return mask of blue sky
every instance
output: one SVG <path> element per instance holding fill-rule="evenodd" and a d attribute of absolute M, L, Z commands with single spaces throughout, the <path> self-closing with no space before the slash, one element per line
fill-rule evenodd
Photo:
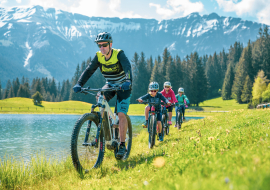
<path fill-rule="evenodd" d="M 51 7 L 63 10 L 65 11 L 77 13 L 89 16 L 114 17 L 127 18 L 152 18 L 158 20 L 171 19 L 186 16 L 193 12 L 197 12 L 202 15 L 214 12 L 221 16 L 239 17 L 243 19 L 262 23 L 270 25 L 270 0 L 0 0 L 0 7 L 8 8 L 16 6 L 25 6 L 40 5 L 46 8 Z"/>

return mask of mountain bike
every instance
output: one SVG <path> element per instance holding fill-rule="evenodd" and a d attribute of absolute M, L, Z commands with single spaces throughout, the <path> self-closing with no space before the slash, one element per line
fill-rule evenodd
<path fill-rule="evenodd" d="M 179 108 L 182 108 L 180 107 L 184 105 L 181 105 L 179 106 L 178 107 L 176 115 L 176 126 L 178 130 L 182 128 L 181 127 L 183 122 L 183 116 L 182 109 Z"/>
<path fill-rule="evenodd" d="M 103 96 L 104 92 L 111 91 L 120 91 L 120 86 L 110 84 L 110 88 L 102 89 L 82 88 L 81 93 L 95 95 L 90 91 L 100 94 L 97 101 L 97 104 L 93 105 L 92 104 L 91 113 L 86 113 L 79 118 L 76 123 L 73 130 L 71 138 L 71 155 L 74 166 L 78 172 L 83 172 L 88 173 L 90 169 L 99 167 L 102 163 L 104 157 L 105 149 L 105 145 L 109 150 L 114 151 L 115 158 L 119 160 L 124 160 L 128 158 L 131 150 L 132 140 L 132 126 L 131 121 L 128 115 L 126 116 L 128 125 L 127 127 L 126 140 L 126 153 L 122 158 L 116 157 L 120 142 L 120 137 L 118 125 L 119 123 L 117 115 L 112 112 L 108 103 Z M 98 106 L 99 111 L 95 113 L 94 109 Z"/>
<path fill-rule="evenodd" d="M 168 112 L 166 106 L 162 106 L 162 120 L 164 127 L 164 132 L 167 136 L 169 133 L 169 129 L 170 125 L 168 123 L 168 117 L 169 119 Z M 174 106 L 174 104 L 171 104 L 171 106 Z"/>
<path fill-rule="evenodd" d="M 154 107 L 157 107 L 161 105 L 166 105 L 166 103 L 162 102 L 158 103 L 154 103 L 146 101 L 143 101 L 142 104 L 150 104 L 150 108 L 148 120 L 148 125 L 149 141 L 149 148 L 153 148 L 153 147 L 155 144 L 155 135 L 157 135 L 157 140 L 159 140 L 159 138 L 156 131 L 157 131 L 157 114 L 160 112 Z M 162 127 L 162 131 L 161 133 L 164 138 L 164 126 L 162 121 L 161 123 Z"/>

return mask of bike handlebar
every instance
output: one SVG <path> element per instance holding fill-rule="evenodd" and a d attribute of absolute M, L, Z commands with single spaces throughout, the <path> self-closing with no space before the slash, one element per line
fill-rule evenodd
<path fill-rule="evenodd" d="M 95 92 L 101 92 L 114 91 L 118 91 L 122 90 L 121 87 L 121 85 L 118 85 L 110 84 L 108 85 L 112 87 L 106 88 L 96 88 L 98 89 L 88 87 L 86 88 L 81 88 L 80 94 L 81 93 L 90 94 L 94 95 L 91 93 L 90 92 L 90 91 Z"/>
<path fill-rule="evenodd" d="M 168 105 L 164 102 L 156 103 L 155 102 L 143 101 L 144 102 L 140 102 L 138 103 L 144 104 L 148 104 L 156 106 L 161 105 Z M 138 101 L 138 99 L 135 100 Z"/>

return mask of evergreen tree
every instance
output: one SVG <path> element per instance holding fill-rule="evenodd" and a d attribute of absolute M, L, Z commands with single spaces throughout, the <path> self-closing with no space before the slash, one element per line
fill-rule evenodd
<path fill-rule="evenodd" d="M 189 101 L 198 106 L 199 103 L 204 101 L 207 97 L 207 79 L 206 77 L 204 68 L 202 63 L 202 59 L 200 59 L 196 51 L 194 54 L 191 54 L 189 62 L 191 66 L 192 69 L 190 71 L 190 81 L 191 79 L 190 86 L 190 90 L 188 93 Z"/>
<path fill-rule="evenodd" d="M 253 72 L 252 61 L 253 63 L 252 56 L 252 48 L 250 40 L 249 39 L 248 45 L 245 49 L 244 47 L 245 54 L 244 52 L 245 69 L 251 81 L 252 80 L 253 82 L 254 77 Z"/>
<path fill-rule="evenodd" d="M 246 48 L 245 48 L 239 61 L 236 66 L 236 72 L 232 89 L 232 96 L 238 103 L 242 103 L 241 98 L 241 96 L 245 80 L 245 79 L 247 75 L 247 70 L 246 66 L 248 65 L 247 61 L 248 61 L 247 57 L 249 57 L 248 53 L 248 49 Z"/>
<path fill-rule="evenodd" d="M 147 75 L 148 79 L 147 81 L 149 84 L 149 82 L 151 78 L 151 74 L 154 66 L 152 57 L 151 55 L 149 59 L 147 59 Z"/>
<path fill-rule="evenodd" d="M 52 96 L 52 93 L 55 97 L 57 94 L 57 90 L 56 83 L 54 78 L 52 78 L 52 79 L 49 83 L 49 91 Z"/>
<path fill-rule="evenodd" d="M 233 83 L 234 77 L 234 75 L 232 63 L 231 61 L 227 68 L 226 75 L 225 73 L 225 78 L 223 83 L 222 92 L 222 99 L 225 100 L 229 100 L 231 97 L 231 91 Z"/>
<path fill-rule="evenodd" d="M 174 58 L 174 63 L 175 67 L 176 75 L 173 80 L 172 82 L 171 80 L 172 87 L 175 93 L 176 92 L 177 94 L 178 90 L 178 89 L 183 82 L 182 83 L 183 77 L 183 72 L 184 74 L 183 70 L 181 60 L 179 56 L 177 54 L 175 60 Z"/>
<path fill-rule="evenodd" d="M 265 76 L 270 79 L 270 37 L 268 33 L 268 26 L 265 26 L 263 34 L 263 45 L 262 43 L 263 52 L 262 69 L 265 73 Z"/>
<path fill-rule="evenodd" d="M 158 78 L 158 81 L 159 85 L 163 85 L 166 80 L 166 70 L 168 63 L 170 60 L 169 61 L 170 54 L 167 48 L 165 48 L 163 53 L 162 60 L 162 61 L 159 72 L 160 78 Z"/>
<path fill-rule="evenodd" d="M 77 82 L 80 76 L 80 70 L 79 63 L 76 68 L 75 74 L 74 75 L 72 79 L 72 86 L 74 86 Z M 78 100 L 78 95 L 71 89 L 70 91 L 69 100 Z"/>
<path fill-rule="evenodd" d="M 173 60 L 171 56 L 169 56 L 166 69 L 166 73 L 165 77 L 166 81 L 172 82 L 171 83 L 173 87 L 176 83 L 175 82 L 176 80 L 178 75 L 177 71 L 176 64 Z"/>
<path fill-rule="evenodd" d="M 8 97 L 6 98 L 10 98 L 15 97 L 13 87 L 11 85 L 8 95 Z"/>
<path fill-rule="evenodd" d="M 221 79 L 222 83 L 225 77 L 225 74 L 227 70 L 228 59 L 228 55 L 226 54 L 224 48 L 222 52 L 220 52 L 220 61 L 221 75 Z"/>
<path fill-rule="evenodd" d="M 159 80 L 159 64 L 160 64 L 156 59 L 155 62 L 151 75 L 150 82 L 158 82 Z"/>
<path fill-rule="evenodd" d="M 31 96 L 29 84 L 26 82 L 25 83 L 20 85 L 17 95 L 17 97 L 21 97 L 30 98 Z"/>
<path fill-rule="evenodd" d="M 17 77 L 15 81 L 14 79 L 12 84 L 13 84 L 14 97 L 18 96 L 17 95 L 20 84 L 18 77 Z"/>
<path fill-rule="evenodd" d="M 132 61 L 134 63 L 133 66 L 133 87 L 132 85 L 133 90 L 131 100 L 131 102 L 135 103 L 135 100 L 143 94 L 148 91 L 148 83 L 149 79 L 147 69 L 147 64 L 145 60 L 145 56 L 143 52 L 141 52 L 141 56 L 139 58 L 136 52 L 134 55 L 134 57 Z"/>
<path fill-rule="evenodd" d="M 8 98 L 9 92 L 12 85 L 11 86 L 11 82 L 9 79 L 7 82 L 6 88 L 4 92 L 3 99 L 4 99 Z"/>
<path fill-rule="evenodd" d="M 38 78 L 35 79 L 35 84 L 32 84 L 32 91 L 31 89 L 32 93 L 30 94 L 34 94 L 38 91 L 40 94 L 41 92 L 41 95 L 45 93 L 45 91 L 42 81 Z"/>
<path fill-rule="evenodd" d="M 241 101 L 244 102 L 248 103 L 249 102 L 252 100 L 252 82 L 249 76 L 250 75 L 247 75 L 245 81 L 241 97 Z"/>

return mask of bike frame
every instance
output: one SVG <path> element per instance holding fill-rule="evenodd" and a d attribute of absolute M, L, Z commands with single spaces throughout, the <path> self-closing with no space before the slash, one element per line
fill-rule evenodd
<path fill-rule="evenodd" d="M 181 107 L 181 104 L 180 106 L 176 106 L 178 107 L 177 112 L 180 112 L 181 117 L 180 120 L 180 126 L 183 122 L 182 117 L 183 115 Z M 178 124 L 178 117 L 176 120 L 176 124 Z M 176 116 L 177 118 L 177 113 Z M 182 114 L 181 115 L 181 113 L 182 113 Z"/>
<path fill-rule="evenodd" d="M 162 111 L 162 115 L 166 115 L 165 116 L 168 122 L 168 112 L 166 106 L 163 106 Z M 166 126 L 167 128 L 167 124 L 166 122 Z"/>
<path fill-rule="evenodd" d="M 99 107 L 99 111 L 98 115 L 99 117 L 99 121 L 98 128 L 96 136 L 95 141 L 94 143 L 87 143 L 87 140 L 89 136 L 91 121 L 89 121 L 86 133 L 85 139 L 83 145 L 86 146 L 94 146 L 98 147 L 98 140 L 99 138 L 102 125 L 104 118 L 108 124 L 108 126 L 109 130 L 105 130 L 105 133 L 109 132 L 110 141 L 109 139 L 109 141 L 105 139 L 106 146 L 107 145 L 112 145 L 113 141 L 116 141 L 115 136 L 115 129 L 114 127 L 112 131 L 112 125 L 109 124 L 117 125 L 117 117 L 112 111 L 107 101 L 103 98 L 104 92 L 103 93 L 102 89 L 90 89 L 93 91 L 100 91 L 101 93 L 99 97 L 98 98 L 97 104 L 93 105 L 92 104 L 91 113 L 95 113 L 94 110 L 97 107 Z M 105 119 L 104 117 L 106 111 L 107 112 L 107 116 Z M 112 123 L 110 123 L 110 119 L 112 119 Z M 90 92 L 86 92 L 84 93 L 88 93 L 92 94 Z M 112 132 L 113 130 L 113 134 Z"/>
<path fill-rule="evenodd" d="M 149 133 L 150 119 L 151 115 L 154 115 L 155 117 L 156 123 L 157 125 L 157 112 L 154 105 L 151 105 L 149 113 L 148 122 L 148 131 Z M 157 128 L 156 126 L 155 135 L 158 134 L 156 133 L 157 129 Z"/>

